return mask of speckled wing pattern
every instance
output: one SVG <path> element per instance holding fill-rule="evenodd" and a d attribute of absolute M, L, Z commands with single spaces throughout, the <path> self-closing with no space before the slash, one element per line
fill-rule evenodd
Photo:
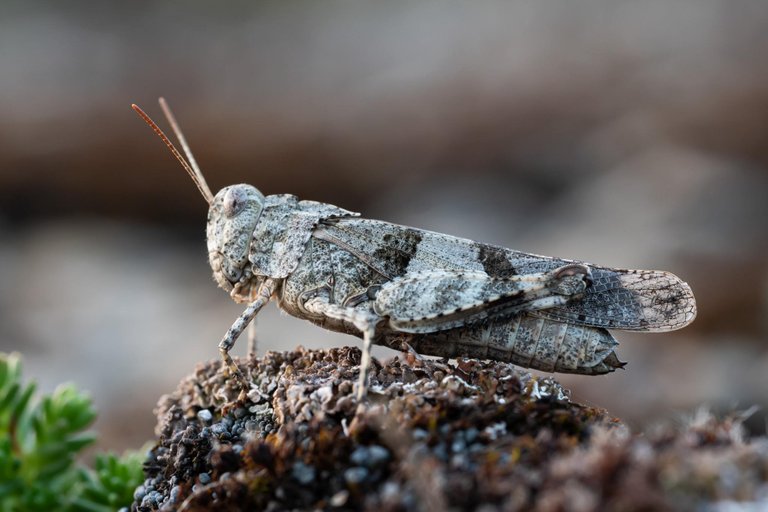
<path fill-rule="evenodd" d="M 321 222 L 312 236 L 331 242 L 355 255 L 375 271 L 391 280 L 418 273 L 440 271 L 472 272 L 476 280 L 480 274 L 493 279 L 550 272 L 574 261 L 531 254 L 419 229 L 374 220 L 357 218 L 340 218 Z M 531 315 L 571 324 L 610 329 L 661 332 L 682 328 L 694 319 L 696 312 L 695 300 L 689 286 L 673 274 L 664 271 L 611 269 L 585 263 L 592 273 L 593 281 L 581 298 L 549 308 L 529 312 Z"/>
<path fill-rule="evenodd" d="M 612 329 L 654 332 L 664 332 L 679 329 L 689 324 L 696 317 L 696 308 L 694 296 L 688 284 L 669 272 L 649 270 L 616 270 L 593 267 L 594 281 L 587 294 L 580 300 L 550 310 L 535 312 L 536 315 L 559 321 Z"/>
<path fill-rule="evenodd" d="M 495 317 L 507 317 L 531 308 L 534 302 L 555 295 L 548 287 L 551 281 L 550 275 L 540 273 L 522 277 L 492 278 L 481 272 L 434 271 L 412 273 L 400 278 L 396 278 L 384 284 L 378 293 L 373 307 L 375 312 L 390 319 L 390 325 L 403 332 L 426 333 L 457 327 Z"/>

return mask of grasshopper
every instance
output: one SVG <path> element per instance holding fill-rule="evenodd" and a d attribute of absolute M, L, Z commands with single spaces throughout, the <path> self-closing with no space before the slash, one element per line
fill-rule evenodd
<path fill-rule="evenodd" d="M 614 350 L 618 344 L 608 329 L 653 332 L 671 331 L 688 325 L 696 317 L 696 304 L 690 286 L 674 275 L 665 271 L 612 269 L 583 262 L 531 254 L 429 231 L 363 218 L 359 214 L 325 203 L 303 200 L 287 194 L 265 196 L 249 184 L 230 185 L 213 196 L 167 103 L 161 97 L 160 104 L 186 154 L 188 163 L 154 122 L 136 104 L 131 107 L 151 126 L 187 171 L 210 206 L 207 221 L 208 256 L 215 280 L 236 302 L 248 305 L 219 342 L 220 355 L 233 374 L 244 380 L 229 354 L 239 336 L 267 303 L 274 300 L 284 312 L 330 330 L 351 334 L 363 339 L 357 396 L 361 401 L 366 395 L 372 344 L 446 358 L 469 357 L 503 361 L 543 371 L 594 375 L 606 374 L 624 366 Z"/>

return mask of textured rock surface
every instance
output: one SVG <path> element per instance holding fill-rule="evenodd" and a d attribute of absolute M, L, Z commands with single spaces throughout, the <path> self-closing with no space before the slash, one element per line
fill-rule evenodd
<path fill-rule="evenodd" d="M 695 508 L 714 501 L 768 499 L 768 440 L 744 441 L 738 418 L 718 421 L 703 412 L 680 429 L 661 429 L 638 437 L 604 411 L 570 402 L 567 393 L 551 378 L 538 379 L 509 365 L 465 360 L 454 362 L 422 360 L 405 355 L 373 370 L 369 405 L 358 414 L 353 391 L 360 354 L 357 349 L 344 348 L 320 351 L 269 352 L 265 357 L 241 362 L 253 381 L 246 403 L 234 404 L 238 391 L 217 360 L 200 366 L 157 406 L 159 440 L 146 461 L 147 480 L 136 492 L 133 510 L 330 510 L 591 510 L 605 506 L 627 510 Z"/>

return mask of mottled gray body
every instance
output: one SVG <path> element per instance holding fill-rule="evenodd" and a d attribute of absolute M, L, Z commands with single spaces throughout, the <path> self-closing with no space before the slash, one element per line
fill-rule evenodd
<path fill-rule="evenodd" d="M 296 317 L 307 319 L 325 328 L 364 337 L 365 343 L 360 386 L 364 387 L 370 343 L 402 349 L 409 345 L 419 353 L 450 357 L 464 356 L 500 360 L 546 371 L 592 374 L 604 374 L 622 366 L 614 350 L 617 342 L 607 330 L 666 331 L 686 326 L 695 317 L 695 302 L 689 286 L 670 273 L 658 271 L 610 269 L 584 263 L 529 254 L 423 230 L 360 218 L 356 214 L 327 204 L 297 200 L 293 195 L 263 196 L 250 185 L 235 185 L 221 190 L 212 202 L 208 220 L 208 248 L 215 279 L 237 301 L 251 304 L 221 342 L 222 355 L 231 363 L 227 352 L 247 324 L 267 301 L 275 299 L 281 309 Z"/>
<path fill-rule="evenodd" d="M 189 174 L 210 206 L 207 229 L 207 245 L 214 278 L 236 301 L 249 304 L 218 344 L 223 360 L 235 374 L 242 378 L 228 351 L 264 305 L 273 300 L 288 313 L 326 328 L 363 337 L 358 398 L 365 395 L 372 342 L 401 350 L 410 347 L 423 354 L 488 358 L 548 371 L 601 375 L 622 366 L 614 350 L 617 343 L 607 329 L 661 332 L 680 328 L 693 321 L 697 309 L 690 287 L 674 275 L 661 271 L 609 269 L 586 263 L 529 254 L 423 230 L 360 218 L 356 214 L 328 204 L 300 200 L 290 195 L 263 196 L 255 187 L 243 184 L 226 187 L 213 196 L 166 102 L 159 101 L 190 161 L 186 162 L 159 127 L 136 105 L 131 107 L 154 129 Z"/>
<path fill-rule="evenodd" d="M 434 272 L 416 274 L 420 279 L 384 275 L 367 264 L 365 259 L 332 242 L 312 237 L 296 269 L 283 283 L 277 297 L 279 306 L 293 316 L 306 318 L 327 329 L 361 336 L 360 330 L 347 321 L 307 313 L 302 306 L 307 299 L 320 297 L 331 303 L 361 311 L 372 311 L 380 316 L 373 343 L 401 350 L 408 344 L 419 353 L 447 357 L 474 357 L 508 361 L 527 367 L 548 371 L 593 374 L 606 373 L 621 365 L 613 350 L 617 343 L 605 329 L 585 327 L 534 316 L 530 313 L 517 312 L 521 303 L 514 302 L 508 314 L 500 307 L 495 310 L 492 303 L 484 304 L 488 297 L 501 297 L 504 292 L 519 292 L 518 283 L 502 279 L 492 280 L 482 271 L 468 274 L 477 280 L 482 275 L 488 287 L 468 287 L 467 272 Z M 467 302 L 467 311 L 484 314 L 484 318 L 456 318 L 449 322 L 446 312 L 458 308 L 461 301 Z M 428 323 L 425 316 L 434 316 L 432 328 L 424 328 Z M 388 293 L 387 283 L 392 283 L 397 296 Z M 425 238 L 432 234 L 423 232 Z M 495 303 L 505 303 L 500 298 Z"/>

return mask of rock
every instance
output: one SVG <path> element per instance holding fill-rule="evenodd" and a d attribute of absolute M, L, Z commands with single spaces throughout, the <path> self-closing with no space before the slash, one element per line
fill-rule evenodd
<path fill-rule="evenodd" d="M 235 403 L 240 391 L 218 360 L 199 365 L 194 374 L 184 379 L 174 393 L 162 397 L 156 411 L 158 442 L 149 454 L 144 485 L 136 493 L 132 511 L 173 510 L 312 510 L 339 507 L 350 510 L 496 510 L 689 509 L 710 506 L 718 500 L 756 500 L 766 487 L 768 439 L 745 440 L 739 416 L 720 420 L 702 411 L 686 428 L 659 428 L 643 435 L 633 435 L 626 426 L 603 410 L 575 403 L 553 378 L 537 378 L 508 364 L 462 359 L 455 361 L 421 360 L 419 373 L 398 359 L 373 367 L 368 402 L 358 409 L 351 383 L 356 379 L 361 352 L 353 348 L 267 353 L 264 357 L 239 362 L 262 404 Z M 200 410 L 212 411 L 213 425 L 199 415 Z M 428 376 L 438 370 L 444 374 L 438 383 Z M 203 435 L 206 428 L 216 435 Z"/>

